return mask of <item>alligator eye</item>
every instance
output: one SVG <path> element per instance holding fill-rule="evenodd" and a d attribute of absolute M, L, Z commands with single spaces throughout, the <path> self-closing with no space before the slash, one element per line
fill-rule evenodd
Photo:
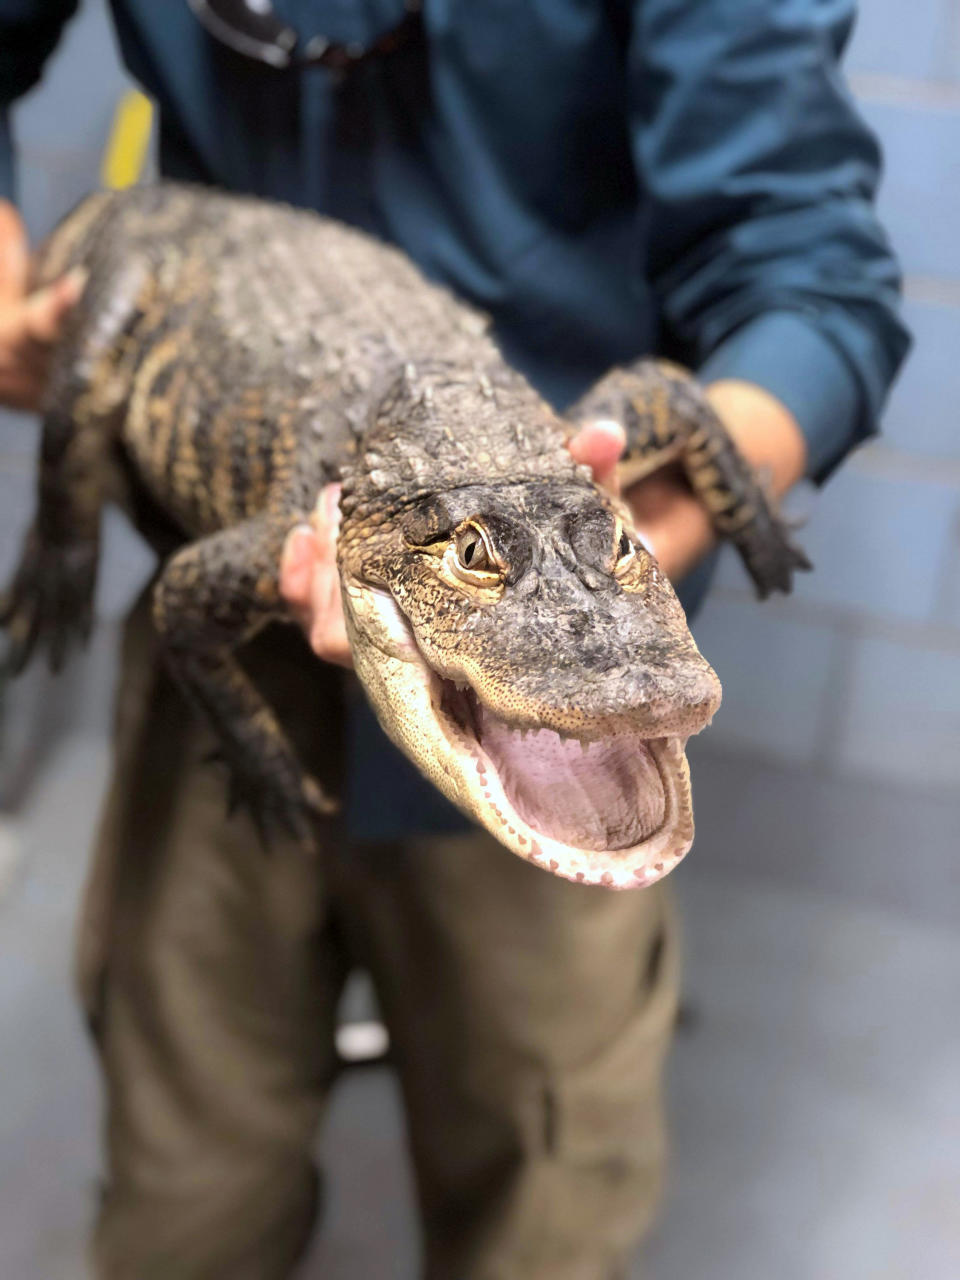
<path fill-rule="evenodd" d="M 615 569 L 619 574 L 628 569 L 635 559 L 636 549 L 632 540 L 624 528 L 618 523 L 619 529 L 615 557 Z"/>
<path fill-rule="evenodd" d="M 461 584 L 486 590 L 501 589 L 503 582 L 503 566 L 493 550 L 487 531 L 479 524 L 469 519 L 459 527 L 444 556 L 443 563 L 444 570 Z"/>
<path fill-rule="evenodd" d="M 456 538 L 456 552 L 459 565 L 470 572 L 493 571 L 495 567 L 482 530 L 474 524 L 469 524 L 459 532 Z"/>

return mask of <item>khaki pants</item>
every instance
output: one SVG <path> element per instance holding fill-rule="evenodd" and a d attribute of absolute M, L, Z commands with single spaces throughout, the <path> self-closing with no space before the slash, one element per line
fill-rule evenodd
<path fill-rule="evenodd" d="M 203 759 L 214 745 L 154 661 L 146 612 L 141 606 L 128 625 L 118 710 L 117 757 L 80 933 L 79 979 L 107 1081 L 108 1177 L 94 1245 L 97 1275 L 116 1280 L 268 1280 L 290 1275 L 313 1227 L 317 1182 L 311 1154 L 335 1066 L 333 1034 L 336 1003 L 349 967 L 362 963 L 372 974 L 392 1040 L 405 1101 L 424 1230 L 425 1274 L 432 1280 L 610 1280 L 621 1275 L 655 1207 L 663 1162 L 660 1074 L 675 1015 L 677 940 L 661 890 L 620 894 L 572 885 L 523 863 L 482 833 L 346 848 L 333 821 L 321 826 L 315 856 L 286 845 L 264 855 L 245 816 L 224 817 L 224 777 Z M 310 659 L 294 631 L 278 629 L 251 647 L 250 665 L 319 777 L 338 787 L 340 677 Z"/>

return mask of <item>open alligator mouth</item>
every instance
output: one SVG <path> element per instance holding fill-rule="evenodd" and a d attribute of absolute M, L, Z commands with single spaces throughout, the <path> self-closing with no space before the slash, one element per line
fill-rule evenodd
<path fill-rule="evenodd" d="M 478 747 L 491 763 L 514 810 L 531 828 L 564 843 L 589 850 L 619 850 L 634 846 L 656 833 L 665 821 L 666 795 L 655 752 L 663 739 L 644 739 L 628 731 L 591 742 L 564 736 L 549 728 L 515 729 L 483 707 L 472 689 L 459 690 L 449 681 L 443 681 L 441 710 L 466 733 L 472 733 Z"/>
<path fill-rule="evenodd" d="M 626 888 L 650 884 L 672 869 L 689 848 L 694 836 L 683 738 L 638 733 L 627 716 L 579 736 L 562 734 L 550 728 L 516 728 L 484 706 L 474 691 L 433 674 L 432 707 L 448 739 L 464 761 L 478 816 L 508 847 L 549 870 L 579 882 Z"/>
<path fill-rule="evenodd" d="M 440 675 L 417 645 L 410 626 L 387 593 L 346 580 L 345 612 L 356 671 L 386 732 L 448 798 L 490 831 L 508 849 L 545 870 L 577 882 L 616 888 L 649 886 L 670 871 L 692 846 L 694 829 L 685 743 L 708 722 L 716 701 L 658 709 L 644 707 L 582 721 L 570 732 L 541 725 L 523 727 L 494 713 L 469 685 Z"/>

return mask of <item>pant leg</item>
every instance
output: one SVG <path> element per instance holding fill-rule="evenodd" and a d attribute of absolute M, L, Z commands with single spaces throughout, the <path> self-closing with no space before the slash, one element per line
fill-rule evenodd
<path fill-rule="evenodd" d="M 678 978 L 677 940 L 667 897 L 661 887 L 629 894 L 578 886 L 545 874 L 505 851 L 485 833 L 420 841 L 417 847 L 359 849 L 348 870 L 350 916 L 378 987 L 402 1078 L 425 1229 L 428 1280 L 610 1280 L 623 1274 L 657 1204 L 665 1155 L 660 1078 L 675 1019 Z"/>
<path fill-rule="evenodd" d="M 127 627 L 115 765 L 80 937 L 81 982 L 106 1082 L 108 1169 L 94 1247 L 96 1273 L 107 1280 L 267 1280 L 288 1276 L 312 1231 L 317 1188 L 310 1150 L 333 1066 L 333 1018 L 345 966 L 324 880 L 323 859 L 283 845 L 265 856 L 245 815 L 225 818 L 225 786 L 220 771 L 202 762 L 214 744 L 154 662 L 148 622 L 142 610 Z M 268 665 L 280 671 L 288 658 L 283 642 L 271 637 Z"/>

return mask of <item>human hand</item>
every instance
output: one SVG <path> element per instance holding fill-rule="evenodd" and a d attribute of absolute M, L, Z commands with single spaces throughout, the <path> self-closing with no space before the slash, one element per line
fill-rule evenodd
<path fill-rule="evenodd" d="M 83 271 L 75 270 L 49 286 L 28 294 L 29 248 L 24 225 L 14 206 L 7 201 L 0 199 L 0 403 L 12 408 L 35 410 L 40 406 L 51 348 L 60 333 L 64 319 L 82 292 L 85 278 Z"/>
<path fill-rule="evenodd" d="M 807 445 L 797 422 L 782 403 L 760 386 L 741 380 L 729 379 L 709 383 L 703 390 L 737 448 L 751 466 L 769 477 L 769 489 L 774 499 L 783 495 L 805 474 Z M 691 490 L 679 464 L 668 464 L 631 486 L 623 496 L 632 513 L 638 533 L 657 558 L 662 569 L 673 582 L 679 582 L 710 550 L 717 540 L 707 509 Z M 584 427 L 570 444 L 576 458 L 594 467 L 595 478 L 616 494 L 620 493 L 615 463 L 609 463 L 617 439 L 621 440 L 616 458 L 622 453 L 624 436 L 618 424 L 595 422 Z M 605 433 L 608 444 L 599 443 Z"/>
<path fill-rule="evenodd" d="M 310 522 L 296 526 L 287 537 L 281 557 L 279 585 L 281 595 L 299 623 L 316 655 L 323 660 L 348 668 L 352 667 L 352 659 L 344 622 L 336 557 L 336 545 L 340 522 L 340 484 L 329 484 L 321 490 Z"/>

